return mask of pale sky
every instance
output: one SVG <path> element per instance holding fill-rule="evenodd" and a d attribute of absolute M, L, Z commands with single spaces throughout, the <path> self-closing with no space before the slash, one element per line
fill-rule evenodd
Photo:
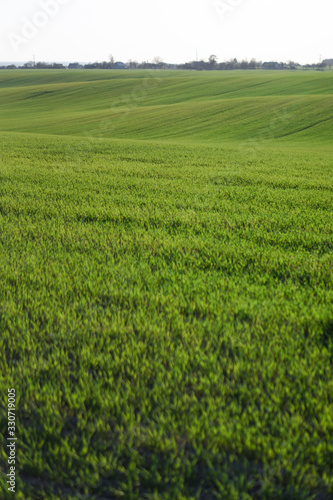
<path fill-rule="evenodd" d="M 211 54 L 215 54 L 220 62 L 230 58 L 286 61 L 290 59 L 302 64 L 316 62 L 321 58 L 333 58 L 333 0 L 134 0 L 14 0 L 8 3 L 3 0 L 0 9 L 0 62 L 26 62 L 32 60 L 50 62 L 91 62 L 108 60 L 111 53 L 116 60 L 125 62 L 129 60 L 150 61 L 158 55 L 164 62 L 177 63 L 195 60 L 197 51 L 199 59 L 207 60 Z"/>

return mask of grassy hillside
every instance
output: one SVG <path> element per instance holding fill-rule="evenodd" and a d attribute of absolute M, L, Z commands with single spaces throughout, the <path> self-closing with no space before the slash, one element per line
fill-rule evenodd
<path fill-rule="evenodd" d="M 202 73 L 164 72 L 157 76 L 133 71 L 21 71 L 0 73 L 0 331 L 1 415 L 0 498 L 11 498 L 7 488 L 7 390 L 16 388 L 16 496 L 20 499 L 239 500 L 333 500 L 333 382 L 332 378 L 333 330 L 333 190 L 331 134 L 333 74 L 327 73 L 248 72 Z M 143 100 L 133 100 L 139 88 L 147 90 Z M 118 101 L 123 96 L 130 96 L 126 111 Z"/>
<path fill-rule="evenodd" d="M 23 71 L 15 78 L 11 72 L 4 72 L 0 89 L 0 130 L 54 134 L 87 135 L 106 138 L 201 140 L 213 142 L 246 140 L 255 138 L 284 140 L 306 144 L 313 140 L 327 145 L 331 143 L 333 130 L 333 78 L 331 73 L 305 72 L 222 72 L 202 73 L 182 72 L 90 71 Z"/>

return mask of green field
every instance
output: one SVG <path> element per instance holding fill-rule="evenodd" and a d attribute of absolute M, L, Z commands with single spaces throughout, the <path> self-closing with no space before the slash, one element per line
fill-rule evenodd
<path fill-rule="evenodd" d="M 1 413 L 0 498 L 8 499 L 8 444 L 7 389 L 16 389 L 16 497 L 20 499 L 237 500 L 328 500 L 333 498 L 333 196 L 332 138 L 333 134 L 333 72 L 243 71 L 218 72 L 144 71 L 17 70 L 0 72 L 0 319 Z"/>

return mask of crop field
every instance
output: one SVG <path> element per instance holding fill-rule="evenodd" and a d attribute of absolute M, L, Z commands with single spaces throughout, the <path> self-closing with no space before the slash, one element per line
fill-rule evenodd
<path fill-rule="evenodd" d="M 1 413 L 0 498 L 13 498 L 8 489 L 8 388 L 15 388 L 16 498 L 31 500 L 93 499 L 160 500 L 333 500 L 333 175 L 332 152 L 333 122 L 333 72 L 245 71 L 215 72 L 83 70 L 19 70 L 0 72 L 0 321 Z"/>

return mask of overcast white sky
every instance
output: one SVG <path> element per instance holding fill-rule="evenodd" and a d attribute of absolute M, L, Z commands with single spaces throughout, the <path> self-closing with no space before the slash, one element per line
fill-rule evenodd
<path fill-rule="evenodd" d="M 333 58 L 333 0 L 135 0 L 13 0 L 0 5 L 0 62 L 24 62 L 32 60 L 34 54 L 37 61 L 73 61 L 90 62 L 108 60 L 111 53 L 117 60 L 125 62 L 130 59 L 151 61 L 156 55 L 165 61 L 178 63 L 195 60 L 197 49 L 199 58 L 206 59 L 214 53 L 220 62 L 231 57 L 252 59 L 286 61 L 290 59 L 302 63 L 318 62 L 320 58 Z"/>

